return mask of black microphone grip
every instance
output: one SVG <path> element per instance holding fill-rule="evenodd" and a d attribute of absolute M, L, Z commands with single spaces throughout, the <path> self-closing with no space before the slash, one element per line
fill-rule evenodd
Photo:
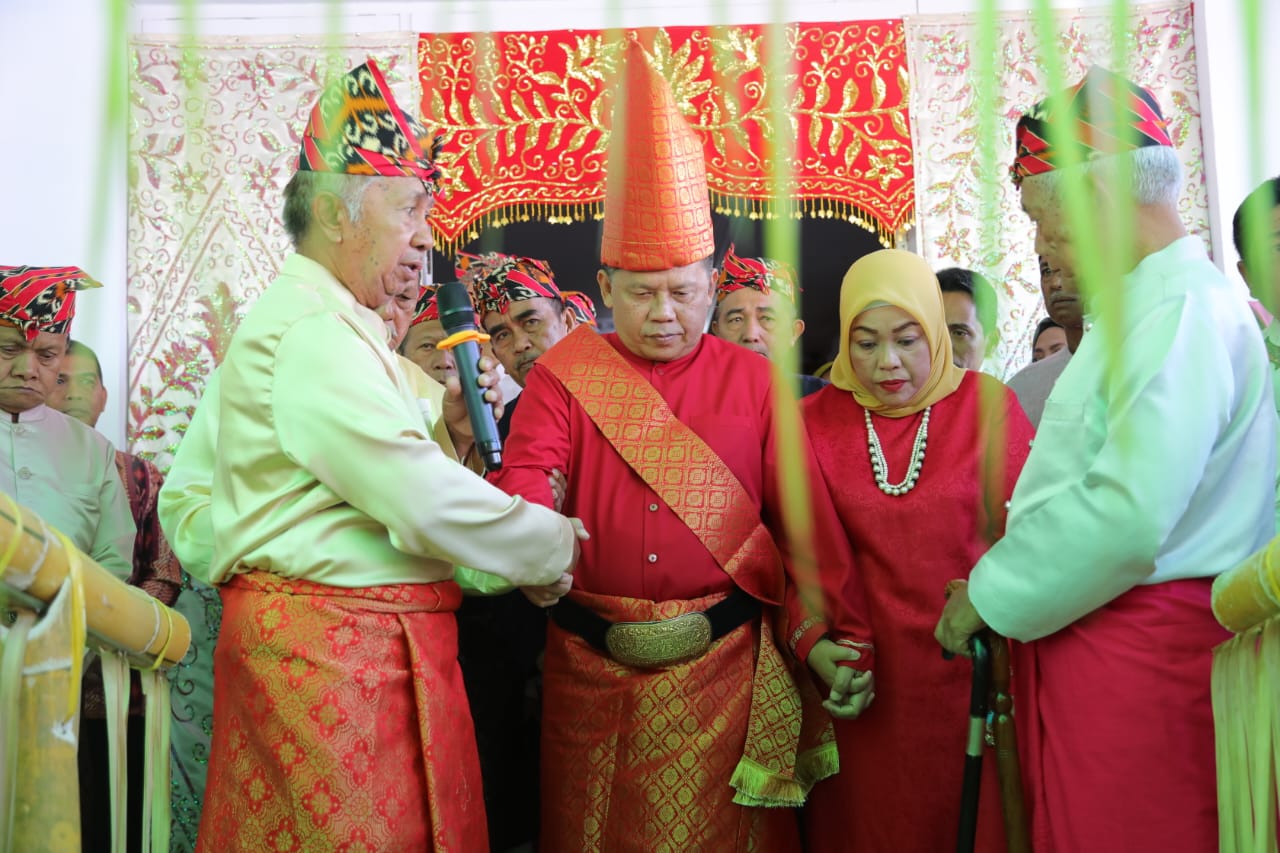
<path fill-rule="evenodd" d="M 452 353 L 477 448 L 487 471 L 498 471 L 502 465 L 501 442 L 491 406 L 484 398 L 484 389 L 478 386 L 480 351 L 477 341 L 467 340 L 454 345 Z M 440 286 L 436 294 L 440 321 L 446 333 L 451 336 L 461 332 L 476 331 L 474 311 L 466 286 L 460 282 L 450 282 Z"/>

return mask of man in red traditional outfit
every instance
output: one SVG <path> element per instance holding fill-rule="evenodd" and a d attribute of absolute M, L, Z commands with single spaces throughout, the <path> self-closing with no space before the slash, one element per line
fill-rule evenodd
<path fill-rule="evenodd" d="M 944 649 L 962 653 L 970 636 L 985 625 L 1022 643 L 1015 648 L 1013 690 L 1036 853 L 1215 850 L 1218 846 L 1214 739 L 1210 684 L 1213 648 L 1230 636 L 1215 620 L 1210 604 L 1212 577 L 1233 567 L 1271 540 L 1274 529 L 1275 420 L 1266 354 L 1245 298 L 1208 259 L 1201 238 L 1189 235 L 1177 211 L 1182 170 L 1155 95 L 1105 68 L 1092 68 L 1081 83 L 1035 106 L 1016 124 L 1013 175 L 1023 207 L 1036 225 L 1036 249 L 1051 267 L 1081 280 L 1091 324 L 1046 401 L 1036 438 L 1012 496 L 1005 536 L 982 557 L 945 606 L 935 632 Z M 1094 273 L 1086 264 L 1087 236 L 1094 236 L 1098 269 L 1105 259 L 1121 259 Z M 1074 219 L 1064 204 L 1074 189 L 1079 206 Z"/>
<path fill-rule="evenodd" d="M 546 614 L 514 589 L 504 594 L 468 597 L 458 611 L 459 658 L 474 718 L 492 850 L 505 851 L 536 840 L 538 824 L 538 749 L 541 681 L 538 664 L 545 644 Z M 536 359 L 566 336 L 576 324 L 576 317 L 567 307 L 548 264 L 541 260 L 491 252 L 480 255 L 459 253 L 456 258 L 457 278 L 467 285 L 496 357 L 504 369 L 521 387 Z M 500 437 L 506 442 L 513 413 L 521 398 L 517 396 L 507 404 L 498 425 Z"/>
<path fill-rule="evenodd" d="M 549 506 L 548 472 L 561 469 L 569 479 L 564 510 L 581 514 L 592 533 L 567 596 L 554 605 L 547 641 L 542 751 L 542 850 L 792 850 L 798 847 L 795 813 L 787 806 L 800 804 L 814 781 L 834 771 L 830 726 L 821 711 L 809 717 L 817 698 L 807 677 L 795 680 L 775 635 L 785 592 L 784 564 L 776 547 L 785 510 L 778 478 L 781 462 L 769 364 L 753 353 L 703 333 L 713 297 L 712 233 L 702 146 L 675 106 L 670 87 L 652 71 L 638 42 L 626 46 L 625 83 L 611 138 L 599 285 L 618 331 L 603 336 L 581 326 L 541 356 L 531 369 L 496 484 Z M 808 494 L 814 541 L 792 542 L 788 554 L 810 544 L 825 558 L 848 560 L 848 543 L 840 536 L 828 493 Z M 830 680 L 839 659 L 871 667 L 870 647 L 858 651 L 822 641 L 810 662 Z M 794 446 L 795 464 L 822 482 L 801 435 Z M 801 635 L 810 627 L 793 599 L 789 615 Z M 529 592 L 545 604 L 562 588 Z M 806 688 L 815 701 L 801 703 Z"/>
<path fill-rule="evenodd" d="M 418 281 L 432 239 L 428 223 L 438 176 L 424 127 L 400 111 L 378 66 L 370 59 L 322 93 L 303 136 L 298 170 L 285 190 L 284 221 L 297 250 L 241 323 L 219 372 L 217 457 L 209 510 L 215 546 L 206 579 L 220 585 L 224 609 L 217 647 L 212 751 L 198 843 L 202 851 L 290 849 L 485 850 L 486 831 L 471 721 L 456 660 L 455 610 L 461 597 L 453 566 L 470 566 L 520 584 L 552 584 L 575 565 L 578 526 L 544 507 L 509 498 L 454 462 L 431 437 L 414 388 L 387 346 L 388 328 L 378 309 Z"/>

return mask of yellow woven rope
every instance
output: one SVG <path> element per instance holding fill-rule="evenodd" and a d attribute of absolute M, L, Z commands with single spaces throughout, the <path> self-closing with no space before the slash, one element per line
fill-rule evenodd
<path fill-rule="evenodd" d="M 4 575 L 13 557 L 16 553 L 23 535 L 25 528 L 20 508 L 12 496 L 4 492 L 0 492 L 6 501 L 13 514 L 15 530 L 14 534 L 6 545 L 3 553 L 0 557 L 0 578 Z"/>
<path fill-rule="evenodd" d="M 70 583 L 71 629 L 70 669 L 71 673 L 68 695 L 67 718 L 72 719 L 79 710 L 80 690 L 87 631 L 83 571 L 78 550 L 61 531 L 54 531 L 65 549 L 68 559 L 68 579 Z"/>
<path fill-rule="evenodd" d="M 156 672 L 165 662 L 167 653 L 170 647 L 174 633 L 172 609 L 168 607 L 161 607 L 166 617 L 168 630 L 165 641 L 153 664 L 148 668 L 147 672 Z"/>

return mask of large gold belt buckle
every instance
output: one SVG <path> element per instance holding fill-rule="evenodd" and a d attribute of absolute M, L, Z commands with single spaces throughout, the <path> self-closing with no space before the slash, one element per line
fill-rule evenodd
<path fill-rule="evenodd" d="M 712 633 L 711 623 L 705 613 L 699 611 L 660 621 L 614 623 L 607 631 L 605 641 L 611 657 L 619 663 L 640 668 L 654 668 L 682 663 L 702 656 L 710 648 Z"/>

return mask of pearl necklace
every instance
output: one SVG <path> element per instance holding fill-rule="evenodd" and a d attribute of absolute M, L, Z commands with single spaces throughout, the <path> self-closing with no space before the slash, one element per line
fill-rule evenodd
<path fill-rule="evenodd" d="M 916 484 L 923 465 L 926 449 L 931 407 L 926 407 L 914 441 L 907 474 L 901 483 L 894 485 L 888 482 L 888 465 L 879 439 L 872 422 L 871 412 L 864 408 L 864 413 L 872 471 L 877 485 L 881 491 L 890 496 L 901 496 L 912 490 Z"/>

